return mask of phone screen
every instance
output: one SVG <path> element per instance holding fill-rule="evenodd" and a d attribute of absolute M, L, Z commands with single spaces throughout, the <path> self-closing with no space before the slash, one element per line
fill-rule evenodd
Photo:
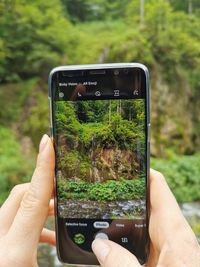
<path fill-rule="evenodd" d="M 56 156 L 56 214 L 57 246 L 60 259 L 64 262 L 75 264 L 97 265 L 98 262 L 91 248 L 92 241 L 96 238 L 112 240 L 123 246 L 135 255 L 142 264 L 146 261 L 148 250 L 148 172 L 148 150 L 147 129 L 148 123 L 147 78 L 144 70 L 138 67 L 116 68 L 68 70 L 57 71 L 53 74 L 51 83 L 52 117 L 52 128 L 55 146 Z"/>

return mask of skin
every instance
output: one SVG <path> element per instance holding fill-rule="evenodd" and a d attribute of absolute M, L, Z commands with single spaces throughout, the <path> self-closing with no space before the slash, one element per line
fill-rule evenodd
<path fill-rule="evenodd" d="M 55 233 L 43 227 L 48 216 L 53 214 L 54 210 L 52 196 L 55 158 L 52 143 L 48 136 L 44 135 L 40 144 L 36 167 L 30 183 L 19 185 L 13 188 L 9 196 L 0 209 L 0 267 L 8 267 L 12 266 L 19 267 L 37 267 L 37 248 L 39 242 L 45 242 L 55 246 Z M 150 188 L 151 196 L 151 206 L 150 227 L 149 227 L 151 242 L 150 256 L 147 265 L 149 267 L 200 267 L 200 248 L 193 232 L 184 218 L 174 197 L 165 181 L 164 177 L 158 172 L 151 170 Z M 119 245 L 107 240 L 94 240 L 92 246 L 93 250 L 97 257 L 102 267 L 137 267 L 141 266 L 133 255 Z"/>

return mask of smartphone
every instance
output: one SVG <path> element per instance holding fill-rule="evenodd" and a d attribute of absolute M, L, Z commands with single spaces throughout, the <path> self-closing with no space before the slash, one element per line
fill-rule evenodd
<path fill-rule="evenodd" d="M 146 67 L 138 63 L 119 63 L 113 64 L 77 65 L 58 67 L 52 70 L 49 76 L 49 95 L 51 131 L 54 142 L 56 158 L 55 179 L 55 203 L 57 252 L 60 260 L 65 263 L 79 265 L 100 265 L 92 251 L 91 246 L 94 239 L 109 239 L 121 245 L 135 255 L 141 264 L 147 261 L 149 250 L 149 237 L 148 233 L 149 213 L 149 152 L 150 134 L 149 75 Z"/>

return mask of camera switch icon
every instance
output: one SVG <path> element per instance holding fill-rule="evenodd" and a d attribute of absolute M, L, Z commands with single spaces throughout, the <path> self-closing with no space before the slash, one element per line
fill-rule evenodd
<path fill-rule="evenodd" d="M 101 96 L 101 92 L 100 91 L 96 91 L 95 94 L 95 96 Z"/>

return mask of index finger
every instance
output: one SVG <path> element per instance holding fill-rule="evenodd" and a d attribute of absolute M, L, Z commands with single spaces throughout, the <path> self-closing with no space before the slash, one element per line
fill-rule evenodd
<path fill-rule="evenodd" d="M 30 184 L 28 191 L 25 193 L 18 211 L 7 235 L 15 239 L 15 242 L 20 242 L 20 247 L 24 246 L 24 249 L 30 249 L 29 245 L 32 247 L 37 246 L 40 235 L 41 232 L 48 213 L 49 206 L 49 202 L 51 198 L 53 187 L 54 165 L 54 152 L 53 148 L 52 143 L 49 137 L 46 137 L 46 143 L 44 149 L 40 152 L 38 156 L 37 165 Z"/>

